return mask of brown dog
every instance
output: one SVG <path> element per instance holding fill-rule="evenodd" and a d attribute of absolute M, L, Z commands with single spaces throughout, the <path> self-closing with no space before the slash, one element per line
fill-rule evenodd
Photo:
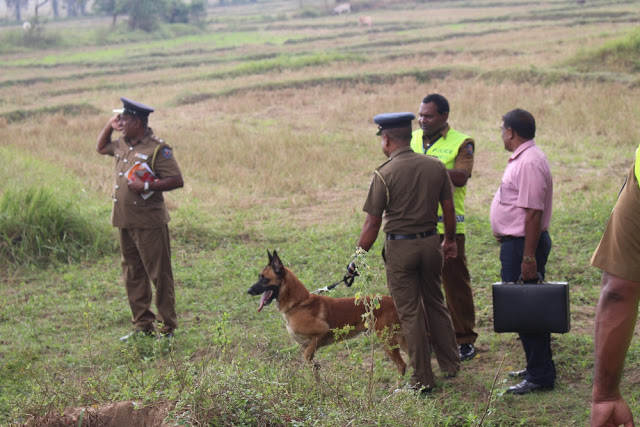
<path fill-rule="evenodd" d="M 335 342 L 334 331 L 348 325 L 352 327 L 344 338 L 352 338 L 366 330 L 362 316 L 365 312 L 364 304 L 355 305 L 355 298 L 332 298 L 310 293 L 295 275 L 289 269 L 284 267 L 275 250 L 272 254 L 268 252 L 270 262 L 262 271 L 257 282 L 249 288 L 248 293 L 252 295 L 262 295 L 258 311 L 276 299 L 278 304 L 278 308 L 286 323 L 287 330 L 294 340 L 304 348 L 304 356 L 307 361 L 311 362 L 317 349 Z M 383 296 L 380 301 L 380 308 L 374 310 L 375 322 L 375 329 L 379 337 L 384 333 L 387 340 L 385 351 L 389 358 L 395 364 L 399 374 L 404 375 L 406 364 L 399 352 L 399 348 L 406 352 L 406 344 L 400 329 L 400 321 L 391 296 Z"/>

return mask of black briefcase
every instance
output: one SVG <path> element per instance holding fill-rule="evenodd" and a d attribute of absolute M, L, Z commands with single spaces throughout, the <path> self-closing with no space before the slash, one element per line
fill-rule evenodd
<path fill-rule="evenodd" d="M 510 332 L 533 333 L 567 333 L 570 329 L 570 312 L 569 287 L 567 282 L 515 283 L 507 283 L 500 282 L 492 284 L 494 331 L 499 333 Z"/>

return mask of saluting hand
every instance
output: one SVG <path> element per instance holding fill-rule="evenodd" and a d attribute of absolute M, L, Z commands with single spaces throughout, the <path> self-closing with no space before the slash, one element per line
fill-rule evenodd
<path fill-rule="evenodd" d="M 120 124 L 120 120 L 121 114 L 117 114 L 110 118 L 108 125 L 113 129 L 117 131 L 121 131 L 122 129 L 122 125 Z"/>

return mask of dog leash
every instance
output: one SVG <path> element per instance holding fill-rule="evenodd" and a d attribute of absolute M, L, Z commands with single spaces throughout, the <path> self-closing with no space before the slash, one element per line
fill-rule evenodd
<path fill-rule="evenodd" d="M 317 294 L 330 291 L 340 284 L 344 282 L 347 287 L 351 287 L 354 281 L 355 277 L 356 276 L 350 276 L 349 274 L 345 274 L 345 276 L 340 280 L 330 285 L 312 292 L 313 294 Z"/>

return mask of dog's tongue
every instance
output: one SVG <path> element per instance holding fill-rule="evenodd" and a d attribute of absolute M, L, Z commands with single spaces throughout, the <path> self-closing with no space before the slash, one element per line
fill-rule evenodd
<path fill-rule="evenodd" d="M 271 296 L 273 292 L 274 291 L 268 291 L 262 294 L 259 307 L 258 312 L 260 312 L 264 306 Z"/>

